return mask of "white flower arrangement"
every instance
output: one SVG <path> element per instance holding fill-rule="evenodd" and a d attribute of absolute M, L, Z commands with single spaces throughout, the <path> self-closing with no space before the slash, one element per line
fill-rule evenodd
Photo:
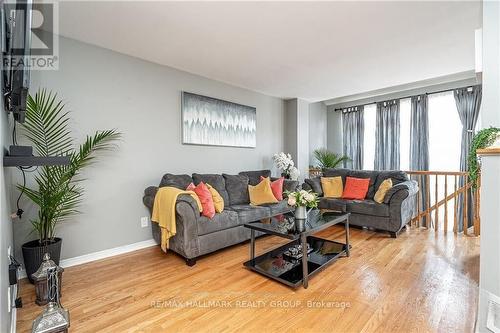
<path fill-rule="evenodd" d="M 278 153 L 273 155 L 273 160 L 277 168 L 283 172 L 284 174 L 289 176 L 292 180 L 296 180 L 299 178 L 300 174 L 299 170 L 296 168 L 293 160 L 291 155 L 283 152 Z"/>
<path fill-rule="evenodd" d="M 285 193 L 288 195 L 288 205 L 293 207 L 298 206 L 304 206 L 308 208 L 317 208 L 319 200 L 316 193 L 315 193 L 311 191 L 302 190 L 298 191 L 290 192 Z"/>
<path fill-rule="evenodd" d="M 296 167 L 292 167 L 289 172 L 290 179 L 293 180 L 298 180 L 299 176 L 300 176 L 300 172 L 299 171 Z"/>

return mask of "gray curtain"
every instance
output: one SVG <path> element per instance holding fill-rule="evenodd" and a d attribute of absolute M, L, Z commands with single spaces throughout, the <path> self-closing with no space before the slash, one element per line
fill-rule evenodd
<path fill-rule="evenodd" d="M 429 141 L 428 99 L 427 93 L 420 95 L 411 97 L 411 112 L 410 135 L 410 159 L 409 164 L 412 171 L 429 171 L 429 149 L 428 145 Z M 418 194 L 420 198 L 420 211 L 424 211 L 428 209 L 427 200 L 427 188 L 425 178 L 417 175 L 411 177 L 416 180 L 420 177 L 420 189 Z M 428 222 L 425 215 L 422 219 L 424 226 L 428 226 Z"/>
<path fill-rule="evenodd" d="M 460 171 L 468 171 L 468 165 L 467 160 L 479 114 L 480 107 L 482 96 L 482 89 L 481 85 L 465 88 L 455 90 L 454 93 L 455 100 L 458 112 L 462 125 L 461 153 L 460 160 Z M 462 193 L 458 198 L 458 205 L 459 231 L 463 231 L 462 224 L 464 214 L 463 210 L 464 206 L 464 196 Z M 472 195 L 471 190 L 468 193 L 467 207 L 468 207 L 467 225 L 471 227 L 473 214 Z M 465 180 L 462 176 L 459 183 L 461 187 L 465 185 Z"/>
<path fill-rule="evenodd" d="M 381 102 L 377 103 L 376 122 L 375 154 L 374 169 L 377 170 L 398 170 L 400 166 L 400 100 L 393 100 L 391 101 Z"/>
<path fill-rule="evenodd" d="M 364 122 L 364 107 L 362 106 L 347 108 L 342 110 L 343 143 L 343 154 L 351 159 L 344 162 L 344 167 L 354 169 L 362 169 L 363 167 Z"/>

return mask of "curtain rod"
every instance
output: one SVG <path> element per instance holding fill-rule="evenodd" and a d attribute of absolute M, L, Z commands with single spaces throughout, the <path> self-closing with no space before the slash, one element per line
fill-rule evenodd
<path fill-rule="evenodd" d="M 364 106 L 386 101 L 406 99 L 411 97 L 425 94 L 426 95 L 436 94 L 461 89 L 468 88 L 472 88 L 472 87 L 481 85 L 482 84 L 479 84 L 475 85 L 469 85 L 461 87 L 450 89 L 441 90 L 428 93 L 428 92 L 420 94 L 416 94 L 390 99 L 379 101 L 374 100 L 372 102 L 354 105 L 348 107 L 336 108 L 335 107 L 334 112 L 342 111 L 344 109 L 360 106 Z"/>

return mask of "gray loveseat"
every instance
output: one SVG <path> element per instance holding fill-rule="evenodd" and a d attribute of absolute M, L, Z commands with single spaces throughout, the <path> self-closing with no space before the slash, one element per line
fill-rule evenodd
<path fill-rule="evenodd" d="M 218 213 L 211 219 L 200 215 L 196 202 L 190 195 L 179 195 L 176 206 L 176 235 L 171 238 L 169 244 L 170 249 L 185 258 L 188 265 L 195 265 L 197 257 L 250 239 L 250 230 L 242 226 L 246 223 L 253 222 L 291 211 L 285 200 L 278 203 L 262 206 L 251 206 L 248 191 L 248 185 L 257 185 L 260 181 L 260 176 L 269 177 L 271 173 L 270 170 L 240 172 L 238 175 L 218 174 L 205 174 L 181 175 L 165 174 L 161 180 L 159 187 L 168 186 L 184 189 L 192 182 L 196 185 L 203 181 L 213 186 L 224 199 L 225 207 L 222 213 Z M 154 200 L 158 187 L 152 186 L 146 188 L 143 203 L 152 211 Z M 299 183 L 295 181 L 285 180 L 284 189 L 291 191 L 296 189 Z M 153 236 L 156 241 L 160 242 L 160 231 L 157 223 L 152 223 Z"/>
<path fill-rule="evenodd" d="M 349 221 L 350 225 L 373 228 L 382 231 L 388 231 L 394 239 L 403 227 L 410 221 L 415 212 L 416 196 L 418 192 L 418 186 L 416 182 L 409 179 L 406 173 L 402 171 L 372 171 L 341 169 L 326 169 L 322 171 L 324 177 L 332 177 L 341 176 L 344 184 L 347 176 L 359 178 L 369 178 L 370 182 L 369 189 L 365 200 L 348 200 L 323 197 L 323 193 L 321 185 L 320 177 L 305 180 L 302 188 L 306 190 L 311 190 L 317 193 L 320 197 L 319 208 L 346 211 L 351 213 Z M 381 183 L 388 178 L 392 178 L 393 187 L 387 193 L 384 199 L 383 203 L 378 203 L 373 200 L 375 194 Z"/>

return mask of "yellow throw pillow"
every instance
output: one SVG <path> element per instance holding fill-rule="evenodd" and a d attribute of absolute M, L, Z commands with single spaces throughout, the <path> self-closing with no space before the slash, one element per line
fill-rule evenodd
<path fill-rule="evenodd" d="M 381 203 L 383 202 L 386 194 L 389 189 L 393 187 L 392 181 L 389 177 L 388 179 L 384 180 L 379 187 L 374 197 L 374 201 Z"/>
<path fill-rule="evenodd" d="M 248 185 L 249 196 L 251 205 L 255 205 L 256 206 L 271 203 L 278 203 L 278 201 L 275 197 L 272 191 L 271 187 L 271 183 L 269 178 L 264 178 L 257 186 Z"/>
<path fill-rule="evenodd" d="M 321 177 L 321 185 L 324 193 L 324 197 L 335 198 L 341 198 L 343 193 L 343 184 L 341 175 L 336 177 Z"/>
<path fill-rule="evenodd" d="M 210 184 L 206 184 L 206 185 L 212 196 L 213 201 L 216 213 L 220 213 L 223 212 L 224 208 L 224 201 L 222 197 L 215 188 L 213 188 Z"/>

